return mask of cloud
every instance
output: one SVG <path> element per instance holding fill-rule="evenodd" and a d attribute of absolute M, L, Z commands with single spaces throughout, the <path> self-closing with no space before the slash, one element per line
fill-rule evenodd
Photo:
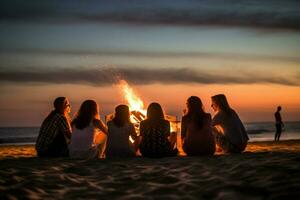
<path fill-rule="evenodd" d="M 289 62 L 293 62 L 300 63 L 300 57 L 293 56 L 269 55 L 250 54 L 234 53 L 218 52 L 192 51 L 188 52 L 154 51 L 120 50 L 105 49 L 93 50 L 83 50 L 61 49 L 53 49 L 31 48 L 0 48 L 0 55 L 9 53 L 16 54 L 20 53 L 21 54 L 36 54 L 59 55 L 64 55 L 87 56 L 93 55 L 100 56 L 118 56 L 139 57 L 162 58 L 168 57 L 172 57 L 176 58 L 181 57 L 190 57 L 218 59 L 244 60 L 248 61 L 251 60 L 282 61 Z"/>
<path fill-rule="evenodd" d="M 104 86 L 114 84 L 120 79 L 125 79 L 134 84 L 151 84 L 155 83 L 168 84 L 194 84 L 192 83 L 201 84 L 247 84 L 262 83 L 277 84 L 293 86 L 300 86 L 300 80 L 296 77 L 287 77 L 278 75 L 274 76 L 263 75 L 252 72 L 231 71 L 226 73 L 221 72 L 217 73 L 213 73 L 208 71 L 194 70 L 187 68 L 169 68 L 157 69 L 135 68 L 129 67 L 127 68 L 113 68 L 91 69 L 78 68 L 74 69 L 63 69 L 43 71 L 34 70 L 28 71 L 0 71 L 0 82 L 28 83 L 53 84 L 83 84 L 97 86 Z"/>
<path fill-rule="evenodd" d="M 119 0 L 83 1 L 85 0 L 64 1 L 52 0 L 44 1 L 36 0 L 32 1 L 6 0 L 0 2 L 0 20 L 5 21 L 12 21 L 52 23 L 108 22 L 129 23 L 133 24 L 150 25 L 168 24 L 182 26 L 200 26 L 204 25 L 221 26 L 237 26 L 270 29 L 277 29 L 300 30 L 300 17 L 299 13 L 300 1 L 290 0 L 283 1 L 279 0 L 270 0 L 266 1 L 254 0 L 250 2 L 247 0 L 242 0 L 238 1 L 234 0 L 223 1 L 211 0 L 204 0 L 200 1 L 192 0 L 129 0 Z"/>

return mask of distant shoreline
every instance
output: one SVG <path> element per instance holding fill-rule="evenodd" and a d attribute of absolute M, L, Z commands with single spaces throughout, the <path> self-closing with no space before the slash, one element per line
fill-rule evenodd
<path fill-rule="evenodd" d="M 13 145 L 17 146 L 26 144 L 30 145 L 34 145 L 39 131 L 39 127 L 0 127 L 0 146 L 7 145 Z M 249 136 L 251 142 L 254 141 L 273 141 L 274 138 L 275 128 L 274 122 L 252 122 L 250 123 L 244 123 Z M 291 122 L 285 122 L 285 129 L 281 136 L 281 140 L 285 141 L 286 140 L 296 139 L 300 139 L 300 122 L 296 121 Z M 180 136 L 180 130 L 177 130 L 177 135 Z"/>
<path fill-rule="evenodd" d="M 277 142 L 271 141 L 257 141 L 249 142 L 247 147 L 245 151 L 245 153 L 250 152 L 254 153 L 261 152 L 276 152 L 280 151 L 287 152 L 300 152 L 300 139 L 291 139 L 289 140 L 285 140 Z M 16 158 L 23 157 L 36 157 L 36 153 L 34 144 L 29 144 L 15 145 L 7 144 L 5 145 L 1 145 L 0 148 L 0 159 L 10 158 L 12 157 Z M 219 155 L 221 153 L 217 152 L 216 151 L 215 155 Z"/>

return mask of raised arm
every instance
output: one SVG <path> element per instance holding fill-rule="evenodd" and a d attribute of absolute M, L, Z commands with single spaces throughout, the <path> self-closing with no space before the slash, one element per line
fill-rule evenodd
<path fill-rule="evenodd" d="M 107 135 L 108 131 L 108 129 L 106 125 L 100 120 L 96 119 L 98 120 L 94 120 L 94 126 L 99 129 L 104 133 Z"/>

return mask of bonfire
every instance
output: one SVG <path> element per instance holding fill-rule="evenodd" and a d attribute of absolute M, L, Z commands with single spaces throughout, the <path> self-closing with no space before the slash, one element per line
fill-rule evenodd
<path fill-rule="evenodd" d="M 118 85 L 122 92 L 123 97 L 127 104 L 128 104 L 130 112 L 130 119 L 133 124 L 134 124 L 137 134 L 139 135 L 139 130 L 140 122 L 145 119 L 146 119 L 146 111 L 144 103 L 142 100 L 134 91 L 125 80 L 120 80 Z M 177 133 L 178 127 L 177 127 L 179 122 L 176 116 L 166 115 L 165 114 L 165 119 L 169 121 L 170 121 L 171 131 Z M 112 120 L 114 114 L 110 114 L 105 117 L 106 122 Z M 131 137 L 129 141 L 134 142 L 132 138 Z"/>

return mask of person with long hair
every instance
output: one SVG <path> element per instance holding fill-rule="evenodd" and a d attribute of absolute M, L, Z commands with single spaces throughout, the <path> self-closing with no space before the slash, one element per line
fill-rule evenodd
<path fill-rule="evenodd" d="M 37 155 L 41 157 L 67 157 L 69 154 L 68 149 L 68 145 L 70 141 L 71 137 L 71 130 L 69 121 L 70 105 L 69 100 L 65 97 L 59 97 L 55 99 L 54 104 L 54 109 L 45 119 L 40 127 L 39 134 L 37 138 L 35 147 L 37 152 Z"/>
<path fill-rule="evenodd" d="M 215 127 L 213 132 L 215 136 L 217 145 L 226 153 L 239 153 L 245 150 L 246 146 L 249 139 L 245 128 L 237 113 L 230 107 L 226 97 L 224 94 L 219 94 L 212 97 L 212 108 L 216 113 L 212 121 L 212 125 Z"/>
<path fill-rule="evenodd" d="M 84 158 L 88 159 L 89 158 L 98 158 L 102 156 L 103 148 L 100 144 L 105 144 L 101 139 L 101 133 L 107 134 L 107 129 L 104 123 L 101 121 L 99 113 L 99 107 L 97 103 L 93 100 L 85 100 L 81 105 L 79 110 L 76 115 L 71 124 L 73 131 L 71 141 L 69 147 L 71 157 Z"/>
<path fill-rule="evenodd" d="M 163 111 L 161 106 L 157 103 L 151 103 L 147 109 L 147 119 L 140 123 L 140 136 L 141 138 L 140 151 L 143 157 L 158 158 L 168 156 L 176 156 L 178 151 L 177 152 L 177 148 L 172 148 L 176 145 L 171 141 L 176 141 L 171 137 L 175 137 L 170 134 L 170 121 L 165 120 Z"/>
<path fill-rule="evenodd" d="M 108 122 L 108 130 L 106 150 L 106 156 L 107 158 L 112 157 L 132 157 L 136 155 L 137 137 L 136 132 L 134 126 L 130 121 L 130 114 L 129 107 L 126 105 L 119 105 L 115 108 L 115 112 L 114 117 L 111 121 Z M 133 145 L 130 141 L 129 138 L 130 136 L 134 141 Z"/>
<path fill-rule="evenodd" d="M 213 155 L 215 151 L 215 142 L 214 137 L 212 133 L 211 118 L 210 114 L 204 111 L 202 102 L 200 98 L 196 96 L 192 96 L 188 98 L 186 112 L 182 118 L 181 127 L 181 136 L 183 147 L 184 152 L 189 156 L 209 155 Z"/>

